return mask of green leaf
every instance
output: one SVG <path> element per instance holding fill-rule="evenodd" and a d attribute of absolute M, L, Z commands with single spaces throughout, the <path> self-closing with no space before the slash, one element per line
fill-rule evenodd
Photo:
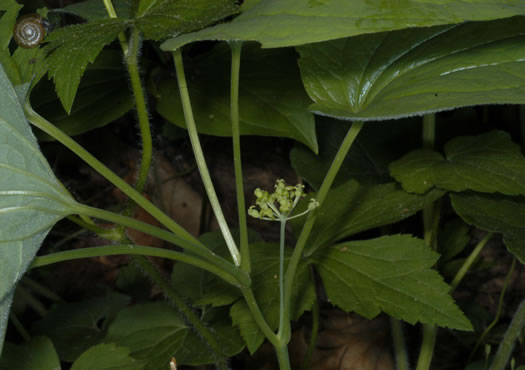
<path fill-rule="evenodd" d="M 355 179 L 361 183 L 383 183 L 391 180 L 388 170 L 388 165 L 393 158 L 398 158 L 410 148 L 420 147 L 420 129 L 421 123 L 419 119 L 412 119 L 395 122 L 396 130 L 385 130 L 385 126 L 392 123 L 383 122 L 375 124 L 368 124 L 363 127 L 347 155 L 332 186 L 337 186 L 351 179 Z M 315 190 L 319 188 L 338 150 L 343 139 L 348 131 L 348 126 L 335 119 L 326 117 L 316 117 L 316 128 L 319 145 L 319 154 L 317 155 L 303 145 L 296 143 L 290 153 L 290 161 L 298 175 L 307 181 Z"/>
<path fill-rule="evenodd" d="M 64 108 L 68 112 L 70 112 L 76 94 L 80 79 L 84 72 L 88 63 L 93 62 L 104 46 L 112 42 L 117 36 L 121 32 L 129 26 L 129 21 L 121 19 L 103 19 L 83 24 L 67 26 L 59 29 L 51 33 L 46 39 L 48 45 L 44 48 L 49 55 L 46 60 L 49 70 L 49 76 L 54 79 L 57 93 Z"/>
<path fill-rule="evenodd" d="M 56 222 L 72 212 L 71 205 L 74 201 L 67 191 L 54 175 L 49 165 L 39 149 L 35 138 L 24 116 L 19 97 L 0 65 L 0 212 L 2 220 L 0 227 L 0 291 L 0 316 L 2 320 L 0 328 L 4 330 L 11 299 L 7 298 L 12 292 L 15 285 L 31 263 L 47 233 Z M 0 338 L 4 337 L 2 331 Z"/>
<path fill-rule="evenodd" d="M 256 135 L 286 137 L 302 142 L 315 152 L 317 151 L 314 117 L 307 109 L 311 102 L 304 91 L 296 65 L 296 55 L 292 49 L 270 50 L 262 50 L 254 44 L 244 45 L 242 56 L 239 93 L 240 119 L 240 131 L 242 135 Z M 191 62 L 193 74 L 188 77 L 190 94 L 198 131 L 205 134 L 220 136 L 231 136 L 230 99 L 230 69 L 231 59 L 229 47 L 225 45 L 220 45 L 211 52 Z M 160 97 L 157 104 L 157 110 L 163 117 L 181 127 L 186 127 L 180 97 L 175 79 L 165 79 L 159 86 Z"/>
<path fill-rule="evenodd" d="M 178 364 L 195 365 L 213 363 L 216 359 L 213 353 L 193 329 L 186 324 L 176 309 L 166 303 L 156 302 L 157 303 L 140 304 L 129 307 L 121 311 L 109 327 L 105 342 L 113 342 L 130 349 L 132 357 L 147 363 L 144 369 L 156 370 L 166 368 L 172 356 L 176 358 Z M 237 330 L 231 326 L 231 322 L 223 309 L 223 315 L 215 308 L 205 319 L 206 325 L 215 333 L 217 341 L 226 356 L 232 356 L 238 353 L 244 346 Z"/>
<path fill-rule="evenodd" d="M 496 195 L 473 193 L 450 194 L 453 207 L 456 213 L 467 223 L 486 231 L 495 232 L 503 234 L 503 240 L 508 250 L 519 259 L 521 263 L 525 263 L 525 199 L 522 197 L 508 197 L 500 195 Z"/>
<path fill-rule="evenodd" d="M 238 8 L 235 0 L 148 0 L 144 1 L 140 1 L 137 9 L 135 22 L 139 29 L 143 32 L 146 39 L 161 40 L 182 33 L 198 30 L 218 21 L 237 12 Z"/>
<path fill-rule="evenodd" d="M 57 13 L 63 13 L 72 14 L 85 19 L 89 21 L 101 19 L 105 18 L 109 18 L 105 7 L 103 1 L 97 0 L 88 0 L 68 5 L 62 8 L 51 9 L 50 12 Z M 118 17 L 121 18 L 131 18 L 131 5 L 129 1 L 125 0 L 113 0 L 112 2 Z"/>
<path fill-rule="evenodd" d="M 431 266 L 437 261 L 439 255 L 427 247 L 423 240 L 406 235 L 391 235 L 369 240 L 347 242 L 317 251 L 312 257 L 321 275 L 329 301 L 347 311 L 352 311 L 370 319 L 376 316 L 382 311 L 389 315 L 412 324 L 419 322 L 462 330 L 473 330 L 470 322 L 458 308 L 449 294 L 450 288 Z"/>
<path fill-rule="evenodd" d="M 305 254 L 309 255 L 319 248 L 330 245 L 359 232 L 385 225 L 391 224 L 409 217 L 441 197 L 445 193 L 436 189 L 422 196 L 405 192 L 396 183 L 391 183 L 376 185 L 359 185 L 354 179 L 344 184 L 330 190 L 326 199 L 317 210 L 317 218 L 309 239 Z M 307 205 L 306 200 L 302 202 L 302 208 Z M 300 207 L 297 212 L 301 211 Z"/>
<path fill-rule="evenodd" d="M 92 347 L 82 354 L 78 358 L 72 365 L 71 370 L 118 370 L 140 370 L 144 369 L 144 363 L 135 359 L 130 356 L 130 349 L 116 345 L 111 343 L 112 344 L 100 344 Z"/>
<path fill-rule="evenodd" d="M 410 153 L 390 165 L 391 175 L 402 184 L 404 189 L 410 192 L 423 193 L 435 186 L 442 189 L 453 191 L 471 190 L 490 193 L 497 192 L 509 195 L 525 195 L 525 158 L 521 153 L 521 148 L 512 141 L 508 133 L 501 131 L 493 131 L 474 137 L 458 137 L 448 142 L 444 148 L 446 159 L 440 154 L 434 151 L 426 150 L 417 150 Z"/>
<path fill-rule="evenodd" d="M 2 351 L 7 327 L 9 318 L 9 314 L 11 306 L 13 301 L 14 295 L 14 290 L 7 293 L 3 299 L 0 299 L 0 355 L 2 355 Z"/>
<path fill-rule="evenodd" d="M 31 101 L 34 109 L 45 118 L 70 136 L 78 135 L 109 124 L 126 113 L 133 108 L 135 102 L 128 86 L 128 76 L 122 61 L 122 53 L 116 50 L 104 50 L 97 57 L 94 62 L 87 67 L 84 77 L 80 83 L 70 114 L 65 112 L 49 81 L 43 81 L 33 89 Z M 39 141 L 55 140 L 48 135 L 38 132 Z"/>
<path fill-rule="evenodd" d="M 325 0 L 321 1 L 303 0 L 265 0 L 246 8 L 245 12 L 227 24 L 221 24 L 198 32 L 180 36 L 167 41 L 161 46 L 163 50 L 174 50 L 190 42 L 201 40 L 235 40 L 258 41 L 265 47 L 277 47 L 292 46 L 329 40 L 362 34 L 416 27 L 426 27 L 436 25 L 459 23 L 469 20 L 488 20 L 525 14 L 525 4 L 519 1 L 507 2 L 503 6 L 500 0 L 472 0 L 468 2 L 444 0 L 405 0 L 401 3 L 397 1 L 345 0 Z M 458 43 L 462 40 L 454 40 Z"/>
<path fill-rule="evenodd" d="M 486 22 L 475 22 L 427 28 L 417 28 L 360 36 L 298 47 L 301 57 L 299 62 L 305 88 L 315 103 L 309 108 L 316 113 L 352 120 L 376 120 L 411 116 L 471 105 L 512 103 L 521 104 L 525 102 L 524 86 L 525 76 L 522 62 L 525 58 L 525 17 L 516 17 L 508 19 Z M 476 6 L 471 2 L 469 6 Z"/>
<path fill-rule="evenodd" d="M 17 17 L 19 11 L 23 6 L 14 0 L 2 0 L 2 3 L 0 5 L 0 51 L 5 51 L 7 50 L 13 34 L 14 25 L 15 25 Z"/>
<path fill-rule="evenodd" d="M 275 330 L 278 328 L 279 320 L 279 245 L 275 244 L 257 243 L 250 245 L 250 258 L 252 262 L 252 288 L 260 309 L 270 327 Z M 305 311 L 310 309 L 315 298 L 314 284 L 311 280 L 308 264 L 303 263 L 298 268 L 294 281 L 294 289 L 292 297 L 291 320 L 297 320 Z M 244 300 L 240 299 L 231 308 L 230 314 L 235 325 L 239 326 L 242 335 L 247 345 L 248 350 L 252 353 L 263 343 L 264 337 Z M 285 271 L 292 253 L 291 248 L 285 248 Z"/>
<path fill-rule="evenodd" d="M 470 241 L 469 228 L 461 219 L 454 219 L 451 221 L 447 222 L 439 233 L 438 242 L 438 251 L 441 255 L 440 262 L 441 264 L 450 260 L 463 251 Z"/>
<path fill-rule="evenodd" d="M 105 296 L 74 303 L 61 303 L 53 307 L 43 319 L 35 323 L 32 331 L 35 333 L 48 336 L 52 339 L 61 360 L 69 362 L 73 361 L 86 350 L 92 346 L 101 343 L 105 335 L 105 327 L 101 323 L 111 318 L 120 310 L 130 303 L 130 298 L 121 294 L 113 293 Z"/>
<path fill-rule="evenodd" d="M 0 360 L 0 370 L 61 370 L 60 362 L 52 342 L 48 337 L 32 337 L 31 341 L 20 345 L 16 345 L 9 342 L 5 343 L 5 350 Z"/>

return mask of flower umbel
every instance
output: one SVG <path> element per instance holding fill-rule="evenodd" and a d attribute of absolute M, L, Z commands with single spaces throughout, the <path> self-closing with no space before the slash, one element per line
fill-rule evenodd
<path fill-rule="evenodd" d="M 311 199 L 307 210 L 290 217 L 289 216 L 301 198 L 305 197 L 304 190 L 304 185 L 300 184 L 293 186 L 287 185 L 283 179 L 278 179 L 274 187 L 275 189 L 273 194 L 258 188 L 254 191 L 256 198 L 256 205 L 252 205 L 247 212 L 250 216 L 264 220 L 275 221 L 288 220 L 299 217 L 316 208 L 319 204 L 315 199 Z"/>

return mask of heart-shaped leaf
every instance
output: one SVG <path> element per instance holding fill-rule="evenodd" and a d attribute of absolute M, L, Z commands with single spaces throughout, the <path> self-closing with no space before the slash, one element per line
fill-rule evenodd
<path fill-rule="evenodd" d="M 299 61 L 304 84 L 309 95 L 316 102 L 309 108 L 315 112 L 345 119 L 374 120 L 404 117 L 477 104 L 512 103 L 520 104 L 525 102 L 525 71 L 522 64 L 525 59 L 525 17 L 516 17 L 508 19 L 486 22 L 475 22 L 426 28 L 418 28 L 360 36 L 298 47 L 301 57 Z"/>
<path fill-rule="evenodd" d="M 365 0 L 266 0 L 257 2 L 251 1 L 243 8 L 244 12 L 228 24 L 222 24 L 193 33 L 179 36 L 161 45 L 164 50 L 174 50 L 187 43 L 200 40 L 235 40 L 258 41 L 265 47 L 275 47 L 292 46 L 368 33 L 394 30 L 412 27 L 426 27 L 436 25 L 458 23 L 469 20 L 489 20 L 525 14 L 525 4 L 519 1 L 507 2 L 503 6 L 500 0 L 471 0 L 467 2 L 443 0 L 405 0 L 401 1 Z"/>
<path fill-rule="evenodd" d="M 75 203 L 70 194 L 56 178 L 46 160 L 40 151 L 36 140 L 26 120 L 20 103 L 20 99 L 0 65 L 0 259 L 0 310 L 0 338 L 5 330 L 8 314 L 10 296 L 16 283 L 28 268 L 47 233 L 57 221 L 72 212 L 70 205 Z"/>

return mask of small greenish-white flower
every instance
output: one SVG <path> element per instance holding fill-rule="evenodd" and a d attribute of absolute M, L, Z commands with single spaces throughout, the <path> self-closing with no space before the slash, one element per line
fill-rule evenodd
<path fill-rule="evenodd" d="M 307 210 L 296 215 L 289 217 L 301 198 L 305 197 L 304 190 L 304 185 L 300 184 L 293 186 L 287 185 L 283 179 L 278 179 L 274 187 L 274 193 L 270 193 L 259 188 L 254 191 L 256 198 L 255 204 L 249 208 L 248 213 L 252 217 L 265 220 L 276 221 L 280 221 L 287 220 L 299 217 L 309 212 L 320 205 L 315 199 L 311 199 L 309 204 Z"/>

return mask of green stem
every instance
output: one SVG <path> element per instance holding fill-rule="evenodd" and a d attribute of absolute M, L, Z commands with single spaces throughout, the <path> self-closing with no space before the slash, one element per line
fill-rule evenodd
<path fill-rule="evenodd" d="M 199 244 L 204 248 L 205 246 L 152 203 L 144 197 L 125 181 L 123 180 L 106 166 L 98 160 L 75 141 L 62 131 L 35 112 L 28 101 L 26 101 L 25 108 L 26 117 L 31 123 L 67 147 L 94 169 L 134 201 L 169 230 L 178 236 L 192 243 Z"/>
<path fill-rule="evenodd" d="M 177 78 L 186 124 L 193 150 L 202 180 L 211 205 L 229 251 L 236 266 L 240 266 L 241 258 L 239 251 L 232 236 L 223 213 L 217 196 L 209 173 L 200 143 L 198 134 L 192 110 L 184 69 L 182 57 L 180 49 L 178 49 L 172 53 L 176 70 Z"/>
<path fill-rule="evenodd" d="M 31 337 L 29 333 L 24 327 L 23 325 L 13 312 L 12 313 L 12 309 L 9 314 L 9 319 L 10 317 L 11 322 L 25 342 L 29 342 L 31 341 Z"/>
<path fill-rule="evenodd" d="M 423 337 L 416 370 L 428 370 L 432 360 L 437 333 L 438 328 L 434 325 L 429 325 L 427 324 L 423 326 Z M 439 224 L 439 210 L 436 213 L 436 205 L 433 203 L 423 209 L 423 232 L 425 244 L 430 248 L 433 249 L 437 243 L 435 235 Z M 426 149 L 433 149 L 435 142 L 435 114 L 428 114 L 423 117 L 422 147 Z"/>
<path fill-rule="evenodd" d="M 110 18 L 117 18 L 117 15 L 111 0 L 103 0 L 104 5 L 108 14 Z M 126 38 L 123 32 L 120 32 L 118 35 L 119 41 L 124 54 L 127 54 L 128 48 Z"/>
<path fill-rule="evenodd" d="M 392 317 L 390 319 L 393 341 L 395 357 L 396 366 L 396 370 L 409 370 L 409 363 L 407 353 L 406 345 L 403 333 L 403 322 Z"/>
<path fill-rule="evenodd" d="M 498 322 L 502 312 L 504 299 L 506 291 L 508 287 L 510 279 L 514 271 L 516 263 L 516 258 L 513 259 L 511 266 L 506 276 L 502 291 L 501 292 L 499 297 L 497 310 L 494 318 L 484 331 L 475 344 L 474 348 L 471 352 L 467 361 L 468 365 L 477 351 L 477 350 L 492 329 Z"/>
<path fill-rule="evenodd" d="M 246 303 L 252 315 L 252 317 L 265 336 L 276 349 L 281 346 L 279 339 L 277 336 L 269 326 L 261 312 L 257 304 L 255 297 L 251 288 L 240 288 Z"/>
<path fill-rule="evenodd" d="M 158 257 L 183 262 L 206 270 L 216 275 L 231 284 L 236 284 L 237 278 L 228 272 L 207 261 L 201 259 L 188 253 L 179 252 L 166 249 L 130 244 L 111 244 L 109 245 L 77 249 L 54 253 L 43 256 L 37 256 L 29 267 L 30 269 L 71 260 L 116 255 L 136 255 Z"/>
<path fill-rule="evenodd" d="M 200 337 L 204 339 L 210 348 L 216 355 L 218 360 L 216 361 L 219 369 L 226 370 L 226 365 L 224 356 L 221 349 L 212 333 L 203 323 L 191 308 L 190 308 L 173 288 L 169 281 L 162 275 L 158 269 L 143 256 L 135 256 L 134 261 L 155 284 L 159 286 L 166 296 L 176 307 L 184 317 L 198 333 Z"/>
<path fill-rule="evenodd" d="M 291 336 L 290 317 L 291 297 L 293 290 L 293 284 L 297 268 L 303 256 L 303 252 L 317 216 L 318 212 L 315 210 L 310 212 L 304 225 L 289 262 L 285 276 L 284 289 L 285 293 L 284 306 L 284 318 L 287 324 L 280 334 L 281 340 L 288 342 Z M 351 126 L 334 158 L 317 195 L 316 200 L 322 205 L 345 158 L 350 148 L 363 126 L 363 122 L 355 121 Z"/>
<path fill-rule="evenodd" d="M 85 229 L 91 231 L 95 233 L 99 236 L 106 239 L 110 240 L 119 241 L 123 235 L 117 231 L 113 229 L 106 229 L 92 224 L 85 221 L 81 218 L 74 215 L 71 215 L 67 217 L 69 220 Z"/>
<path fill-rule="evenodd" d="M 222 271 L 226 275 L 234 277 L 233 282 L 230 278 L 229 282 L 237 286 L 250 286 L 251 282 L 249 276 L 234 266 L 229 262 L 218 256 L 205 247 L 185 240 L 176 235 L 148 224 L 129 217 L 80 204 L 76 204 L 75 208 L 77 212 L 93 217 L 116 223 L 148 234 L 168 242 L 184 248 L 198 255 Z"/>
<path fill-rule="evenodd" d="M 20 283 L 30 289 L 37 294 L 50 300 L 54 302 L 59 302 L 63 300 L 55 293 L 51 290 L 45 286 L 29 278 L 28 276 L 24 275 L 21 280 Z"/>
<path fill-rule="evenodd" d="M 230 41 L 229 44 L 231 48 L 232 57 L 231 72 L 231 98 L 230 102 L 231 106 L 232 135 L 233 147 L 233 153 L 235 176 L 240 236 L 240 245 L 241 269 L 248 273 L 251 271 L 251 264 L 249 255 L 248 234 L 246 215 L 246 210 L 244 192 L 240 140 L 239 96 L 240 61 L 241 57 L 242 41 Z"/>
<path fill-rule="evenodd" d="M 320 313 L 319 300 L 316 294 L 312 309 L 312 326 L 311 335 L 307 350 L 300 370 L 309 370 L 311 366 L 311 361 L 317 344 L 317 340 L 319 332 Z M 310 266 L 311 278 L 314 282 L 314 270 L 312 266 Z"/>
<path fill-rule="evenodd" d="M 433 325 L 423 325 L 423 339 L 416 368 L 416 370 L 429 370 L 432 359 L 436 340 L 437 332 L 437 327 Z"/>
<path fill-rule="evenodd" d="M 152 159 L 152 140 L 148 115 L 144 93 L 139 73 L 138 61 L 138 57 L 140 49 L 140 32 L 138 28 L 134 27 L 131 33 L 129 53 L 127 53 L 125 58 L 128 68 L 132 89 L 135 99 L 141 138 L 142 140 L 142 159 L 140 165 L 140 170 L 135 188 L 139 193 L 143 192 L 148 178 L 148 174 L 150 170 Z"/>
<path fill-rule="evenodd" d="M 452 290 L 454 290 L 459 284 L 479 255 L 481 251 L 489 240 L 494 234 L 489 232 L 477 245 L 465 261 L 454 277 L 451 283 Z"/>
<path fill-rule="evenodd" d="M 282 217 L 280 221 L 280 234 L 279 267 L 279 285 L 280 301 L 279 314 L 280 312 L 279 323 L 278 336 L 282 341 L 281 334 L 285 332 L 286 319 L 285 315 L 284 306 L 284 255 L 285 241 L 286 221 L 286 217 Z"/>
<path fill-rule="evenodd" d="M 511 356 L 513 347 L 516 340 L 520 334 L 525 324 L 525 300 L 523 300 L 517 310 L 501 342 L 492 364 L 489 370 L 504 370 L 510 356 Z"/>
<path fill-rule="evenodd" d="M 282 344 L 278 347 L 275 347 L 275 349 L 278 361 L 279 366 L 279 370 L 289 370 L 291 369 L 287 344 Z"/>

